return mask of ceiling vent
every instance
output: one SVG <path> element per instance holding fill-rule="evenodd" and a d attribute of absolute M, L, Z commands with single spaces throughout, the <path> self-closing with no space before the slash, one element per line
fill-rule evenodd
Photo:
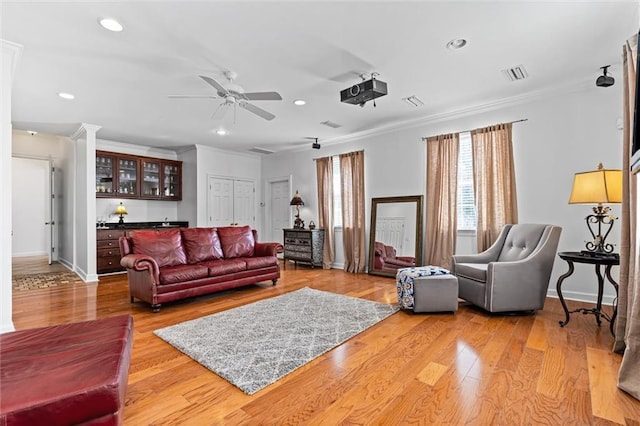
<path fill-rule="evenodd" d="M 529 76 L 526 70 L 523 65 L 519 65 L 508 69 L 503 69 L 502 72 L 503 76 L 509 81 L 523 80 Z"/>
<path fill-rule="evenodd" d="M 333 128 L 339 128 L 343 126 L 341 125 L 336 123 L 328 120 L 320 123 L 320 124 Z"/>
<path fill-rule="evenodd" d="M 413 107 L 419 107 L 425 104 L 424 103 L 424 102 L 414 95 L 401 99 L 405 102 L 410 106 Z"/>
<path fill-rule="evenodd" d="M 264 148 L 256 147 L 254 147 L 248 150 L 250 152 L 262 154 L 273 154 L 275 151 Z"/>

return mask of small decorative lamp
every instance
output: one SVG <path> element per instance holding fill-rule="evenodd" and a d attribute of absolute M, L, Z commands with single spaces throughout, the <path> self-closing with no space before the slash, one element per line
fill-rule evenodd
<path fill-rule="evenodd" d="M 613 245 L 605 242 L 612 228 L 616 217 L 609 213 L 610 207 L 602 205 L 606 203 L 622 203 L 622 170 L 604 169 L 601 162 L 597 170 L 593 171 L 577 173 L 575 175 L 569 204 L 597 204 L 593 209 L 593 214 L 588 215 L 585 219 L 588 228 L 594 240 L 586 243 L 587 251 L 597 254 L 607 254 L 613 252 Z M 608 227 L 603 236 L 602 231 L 603 225 Z M 597 224 L 597 234 L 593 228 Z"/>
<path fill-rule="evenodd" d="M 299 229 L 304 229 L 304 221 L 300 220 L 299 209 L 300 206 L 304 206 L 304 203 L 299 194 L 297 190 L 290 202 L 290 206 L 295 206 L 297 211 L 295 218 L 296 216 L 296 218 L 294 222 L 294 228 Z"/>
<path fill-rule="evenodd" d="M 116 207 L 115 214 L 120 215 L 119 222 L 117 223 L 122 224 L 124 224 L 124 220 L 123 216 L 127 214 L 129 214 L 128 213 L 125 207 L 121 201 L 120 204 Z"/>

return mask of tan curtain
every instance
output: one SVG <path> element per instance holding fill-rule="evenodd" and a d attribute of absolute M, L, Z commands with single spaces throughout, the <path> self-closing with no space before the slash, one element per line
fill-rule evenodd
<path fill-rule="evenodd" d="M 364 191 L 364 150 L 340 155 L 341 186 L 342 192 L 343 241 L 345 261 L 344 270 L 348 272 L 359 273 L 365 271 L 365 214 Z"/>
<path fill-rule="evenodd" d="M 512 143 L 512 123 L 505 123 L 471 131 L 474 175 L 474 193 L 477 210 L 477 251 L 481 252 L 489 248 L 497 238 L 505 224 L 515 224 L 518 220 L 515 178 Z"/>
<path fill-rule="evenodd" d="M 623 143 L 623 194 L 621 220 L 620 266 L 618 300 L 618 315 L 615 326 L 616 336 L 614 347 L 615 352 L 624 352 L 618 378 L 618 387 L 640 400 L 640 376 L 638 367 L 640 363 L 640 271 L 638 247 L 638 226 L 637 222 L 638 196 L 638 175 L 630 174 L 630 159 L 634 128 L 634 111 L 636 87 L 637 41 L 639 36 L 635 35 L 625 43 L 623 50 L 624 71 L 623 80 L 623 100 L 624 120 Z"/>
<path fill-rule="evenodd" d="M 455 253 L 457 232 L 457 175 L 458 165 L 459 135 L 455 133 L 427 138 L 427 183 L 426 264 L 439 266 L 450 269 L 453 255 Z"/>
<path fill-rule="evenodd" d="M 323 261 L 323 269 L 331 269 L 335 257 L 334 252 L 334 232 L 333 209 L 333 162 L 331 157 L 324 157 L 316 160 L 317 184 L 318 191 L 319 221 L 318 226 L 324 230 Z"/>

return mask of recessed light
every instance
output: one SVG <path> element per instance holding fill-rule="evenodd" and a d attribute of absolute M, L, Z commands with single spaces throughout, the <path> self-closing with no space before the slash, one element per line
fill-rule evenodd
<path fill-rule="evenodd" d="M 462 38 L 457 38 L 459 39 L 454 39 L 448 42 L 446 46 L 447 48 L 451 50 L 455 50 L 459 49 L 463 47 L 467 44 L 467 40 L 466 40 Z"/>
<path fill-rule="evenodd" d="M 31 136 L 35 136 L 38 132 L 37 131 L 27 130 L 27 133 L 31 135 Z"/>
<path fill-rule="evenodd" d="M 223 136 L 227 134 L 227 131 L 224 129 L 219 129 L 215 132 L 219 135 Z"/>
<path fill-rule="evenodd" d="M 72 94 L 64 92 L 59 92 L 58 95 L 61 98 L 71 100 L 75 98 L 76 97 Z"/>
<path fill-rule="evenodd" d="M 294 104 L 298 106 L 302 106 L 306 104 L 306 101 L 302 99 L 297 99 L 293 101 Z"/>
<path fill-rule="evenodd" d="M 98 20 L 99 24 L 104 28 L 110 31 L 116 32 L 120 32 L 123 31 L 123 25 L 121 24 L 116 20 L 112 18 L 102 18 Z"/>

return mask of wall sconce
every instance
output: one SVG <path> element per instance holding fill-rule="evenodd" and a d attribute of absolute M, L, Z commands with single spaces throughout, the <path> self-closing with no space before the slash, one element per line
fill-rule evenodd
<path fill-rule="evenodd" d="M 128 214 L 128 213 L 125 207 L 121 201 L 120 204 L 116 207 L 115 214 L 120 216 L 118 224 L 124 224 L 124 218 L 123 216 Z"/>
<path fill-rule="evenodd" d="M 296 218 L 294 222 L 294 228 L 297 229 L 304 229 L 304 221 L 300 220 L 299 209 L 300 206 L 304 206 L 304 203 L 299 194 L 297 190 L 290 202 L 290 206 L 295 206 L 297 211 Z"/>
<path fill-rule="evenodd" d="M 585 218 L 586 224 L 594 240 L 586 243 L 587 253 L 602 254 L 613 253 L 613 244 L 606 243 L 606 239 L 612 228 L 616 217 L 609 213 L 610 208 L 602 203 L 622 203 L 622 170 L 604 169 L 601 162 L 596 171 L 576 173 L 570 198 L 569 204 L 598 204 L 592 208 L 593 212 Z M 602 225 L 609 226 L 602 236 Z M 597 233 L 593 228 L 597 224 Z"/>

